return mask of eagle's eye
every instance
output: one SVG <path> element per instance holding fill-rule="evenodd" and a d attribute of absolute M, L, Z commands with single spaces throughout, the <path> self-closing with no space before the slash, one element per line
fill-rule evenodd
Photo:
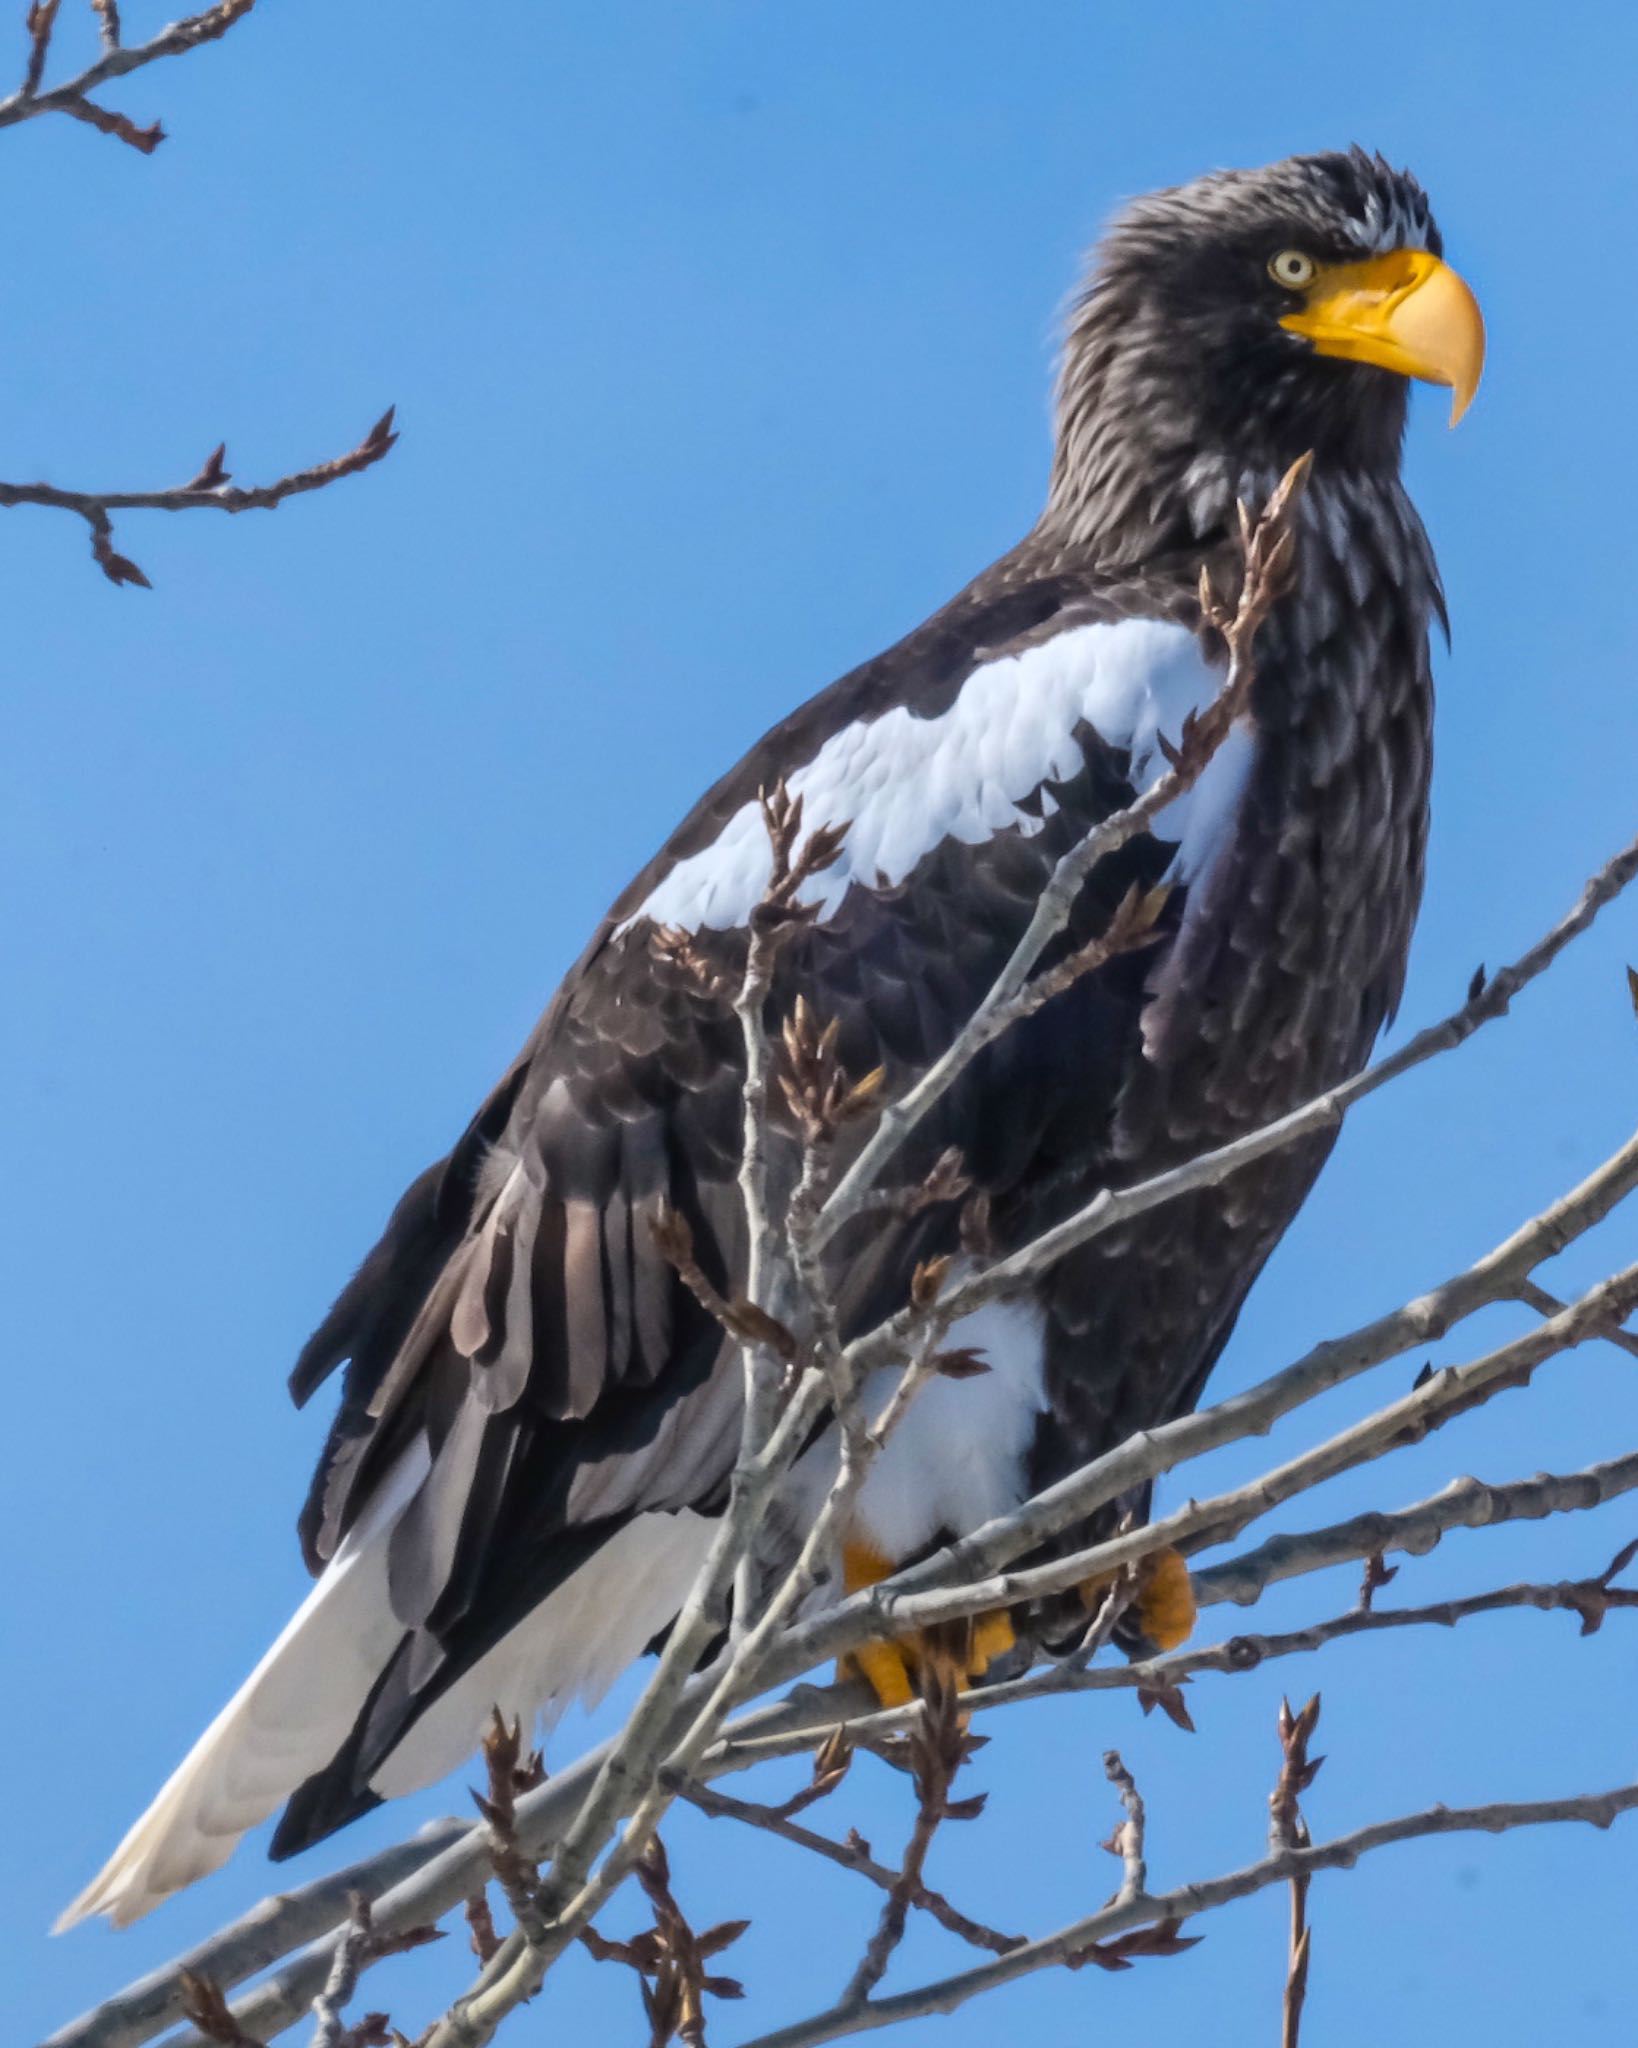
<path fill-rule="evenodd" d="M 1300 290 L 1312 283 L 1317 271 L 1317 266 L 1312 258 L 1299 249 L 1283 249 L 1270 258 L 1268 265 L 1269 274 L 1279 284 L 1289 289 Z"/>

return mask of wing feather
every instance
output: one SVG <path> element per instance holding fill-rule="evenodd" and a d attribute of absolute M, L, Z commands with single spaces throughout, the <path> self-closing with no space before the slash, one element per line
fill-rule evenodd
<path fill-rule="evenodd" d="M 276 1853 L 291 1853 L 388 1793 L 458 1762 L 496 1700 L 522 1713 L 602 1682 L 609 1657 L 630 1658 L 681 1596 L 678 1558 L 722 1504 L 739 1434 L 740 1372 L 722 1333 L 659 1255 L 652 1228 L 662 1200 L 686 1216 L 707 1275 L 730 1292 L 746 1256 L 738 1192 L 741 1039 L 729 1006 L 683 962 L 654 948 L 649 906 L 690 862 L 684 899 L 710 911 L 696 944 L 724 986 L 744 969 L 743 847 L 714 873 L 711 851 L 775 777 L 812 771 L 829 810 L 808 823 L 848 824 L 848 805 L 875 805 L 860 846 L 893 870 L 827 877 L 822 917 L 782 955 L 768 1011 L 774 1025 L 799 995 L 839 1023 L 846 1060 L 901 1087 L 946 1045 L 1006 958 L 1060 852 L 1133 792 L 1127 735 L 1111 741 L 1074 713 L 1074 671 L 1051 631 L 1120 617 L 1121 601 L 1060 578 L 969 595 L 776 729 L 701 804 L 616 905 L 520 1055 L 447 1159 L 421 1176 L 299 1360 L 290 1384 L 301 1401 L 344 1363 L 342 1398 L 300 1525 L 314 1567 L 344 1556 L 412 1443 L 427 1463 L 380 1549 L 381 1596 L 351 1693 L 350 1728 L 292 1753 Z M 1095 1172 L 1123 1068 L 1135 1056 L 1144 964 L 1116 960 L 987 1052 L 906 1149 L 898 1170 L 908 1180 L 957 1139 L 1004 1210 L 1053 1147 Z M 955 1241 L 952 1205 L 854 1237 L 839 1285 L 850 1326 L 898 1304 L 916 1258 Z M 1078 923 L 1093 929 L 1134 882 L 1153 883 L 1175 846 L 1143 836 L 1095 875 Z M 962 690 L 983 669 L 984 695 L 1010 705 L 1004 727 L 975 722 Z M 635 1606 L 609 1573 L 642 1556 L 651 1583 Z M 894 774 L 894 733 L 926 774 Z M 690 1534 L 653 1567 L 654 1544 L 686 1524 Z M 1073 729 L 1029 732 L 1029 717 L 1073 717 Z M 775 1148 L 790 1171 L 793 1140 L 776 1132 Z M 950 753 L 927 753 L 942 718 Z"/>

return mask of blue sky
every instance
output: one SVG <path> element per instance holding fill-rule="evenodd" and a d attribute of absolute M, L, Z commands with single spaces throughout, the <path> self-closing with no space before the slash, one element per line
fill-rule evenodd
<path fill-rule="evenodd" d="M 409 1177 L 456 1134 L 615 892 L 704 785 L 785 708 L 914 624 L 1031 522 L 1044 476 L 1053 315 L 1098 224 L 1124 193 L 1354 138 L 1415 166 L 1491 322 L 1487 386 L 1454 437 L 1436 395 L 1417 399 L 1407 465 L 1451 594 L 1429 887 L 1405 1012 L 1409 1024 L 1448 1009 L 1478 962 L 1510 958 L 1633 828 L 1638 616 L 1632 604 L 1634 92 L 1638 31 L 1627 9 L 1305 5 L 815 4 L 388 10 L 271 0 L 221 45 L 125 81 L 110 100 L 172 133 L 151 161 L 63 120 L 0 135 L 7 367 L 0 385 L 0 476 L 119 487 L 181 481 L 220 437 L 247 481 L 344 448 L 396 400 L 404 440 L 379 472 L 266 517 L 127 517 L 118 538 L 156 587 L 116 591 L 93 571 L 78 522 L 37 510 L 0 513 L 0 593 L 9 651 L 0 770 L 0 1090 L 11 1190 L 1 1254 L 8 1329 L 0 1942 L 9 2038 L 29 2039 L 253 1902 L 273 1877 L 253 1841 L 223 1875 L 127 1934 L 43 1932 L 265 1644 L 305 1584 L 290 1527 L 324 1417 L 288 1409 L 287 1365 Z M 1281 1687 L 1325 1690 L 1315 1834 L 1427 1803 L 1582 1789 L 1630 1776 L 1633 1634 L 1616 1622 L 1584 1644 L 1565 1618 L 1510 1615 L 1449 1635 L 1378 1640 L 1195 1689 L 1193 1739 L 1107 1699 L 1007 1716 L 973 1770 L 991 1813 L 935 1857 L 934 1880 L 1018 1931 L 1055 1927 L 1112 1889 L 1102 1748 L 1117 1742 L 1147 1791 L 1156 1882 L 1213 1873 L 1259 1852 Z M 1216 1386 L 1237 1386 L 1468 1260 L 1615 1147 L 1638 1099 L 1638 1043 L 1619 968 L 1638 953 L 1638 909 L 1623 905 L 1506 1024 L 1362 1110 L 1243 1319 Z M 1627 2004 L 1638 1828 L 1404 1848 L 1314 1889 L 1313 2039 L 1341 2048 L 1400 2034 L 1604 2041 Z M 895 2039 L 973 2044 L 1158 2022 L 1167 2038 L 1270 2039 L 1282 1970 L 1284 1901 L 1272 1896 L 1201 1925 L 1202 1948 L 1121 1976 L 1059 1974 Z M 873 1899 L 761 1842 L 686 1818 L 667 1831 L 681 1897 L 702 1916 L 756 1914 L 734 1961 L 766 2026 L 835 1993 Z M 1460 1470 L 1505 1479 L 1628 1449 L 1637 1413 L 1630 1358 L 1597 1346 L 1283 1526 L 1418 1497 Z M 1393 1586 L 1406 1599 L 1597 1569 L 1638 1525 L 1635 1505 L 1448 1542 Z M 563 2038 L 637 2038 L 632 1985 L 576 1957 L 552 1993 Z M 462 1801 L 459 1784 L 373 1819 L 279 1875 L 299 1879 Z M 465 1966 L 433 1951 L 379 1981 L 412 2035 Z M 905 1824 L 899 1787 L 862 1776 L 830 1818 L 889 1846 Z M 1259 1608 L 1258 1626 L 1347 1606 L 1347 1572 Z M 1630 1256 L 1630 1219 L 1564 1261 L 1561 1290 Z M 1324 1405 L 1328 1425 L 1401 1388 L 1409 1363 Z M 917 1930 L 895 1982 L 965 1960 Z M 1190 1475 L 1188 1491 L 1253 1469 L 1246 1451 Z M 127 0 L 133 39 L 166 10 Z M 59 42 L 91 46 L 72 7 Z"/>

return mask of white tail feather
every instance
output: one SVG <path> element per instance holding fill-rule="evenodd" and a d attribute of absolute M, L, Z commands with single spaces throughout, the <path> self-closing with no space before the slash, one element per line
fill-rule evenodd
<path fill-rule="evenodd" d="M 416 1441 L 281 1635 L 119 1845 L 107 1865 L 55 1923 L 58 1933 L 97 1913 L 123 1927 L 226 1861 L 242 1834 L 268 1817 L 304 1780 L 334 1758 L 404 1630 L 390 1609 L 386 1564 L 387 1537 L 429 1469 L 424 1439 Z M 678 1611 L 710 1542 L 713 1523 L 688 1511 L 637 1515 L 428 1709 L 373 1776 L 372 1789 L 390 1798 L 435 1782 L 469 1757 L 493 1708 L 523 1721 L 552 1720 L 573 1700 L 592 1705 Z"/>
<path fill-rule="evenodd" d="M 593 1707 L 650 1642 L 679 1612 L 712 1540 L 716 1522 L 687 1510 L 641 1514 L 624 1524 L 574 1573 L 474 1665 L 422 1715 L 371 1778 L 372 1789 L 390 1799 L 435 1783 L 470 1755 L 493 1710 L 526 1726 L 536 1717 L 549 1727 L 572 1702 Z"/>
<path fill-rule="evenodd" d="M 300 1783 L 334 1757 L 404 1630 L 391 1614 L 386 1577 L 386 1537 L 426 1473 L 428 1462 L 424 1438 L 405 1452 L 377 1498 L 275 1642 L 126 1835 L 98 1876 L 61 1915 L 52 1931 L 60 1932 L 97 1913 L 120 1927 L 138 1919 L 175 1891 L 222 1866 L 244 1832 L 268 1817 Z"/>

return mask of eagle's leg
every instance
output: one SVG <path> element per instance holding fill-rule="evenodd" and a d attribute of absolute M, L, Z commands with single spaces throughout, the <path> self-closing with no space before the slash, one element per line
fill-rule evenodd
<path fill-rule="evenodd" d="M 1010 1617 L 1001 1610 L 896 1640 L 866 1643 L 839 1661 L 838 1677 L 863 1676 L 883 1708 L 904 1705 L 918 1696 L 920 1673 L 940 1669 L 960 1692 L 986 1671 L 992 1661 L 1013 1647 L 1015 1636 Z M 843 1589 L 850 1594 L 888 1577 L 896 1567 L 893 1561 L 867 1543 L 852 1541 L 843 1544 Z"/>
<path fill-rule="evenodd" d="M 1152 1554 L 1142 1564 L 1134 1609 L 1142 1635 L 1164 1653 L 1178 1648 L 1193 1633 L 1198 1611 L 1186 1562 L 1179 1551 L 1169 1547 Z M 1084 1581 L 1077 1590 L 1087 1611 L 1094 1610 L 1114 1575 L 1106 1573 Z"/>

